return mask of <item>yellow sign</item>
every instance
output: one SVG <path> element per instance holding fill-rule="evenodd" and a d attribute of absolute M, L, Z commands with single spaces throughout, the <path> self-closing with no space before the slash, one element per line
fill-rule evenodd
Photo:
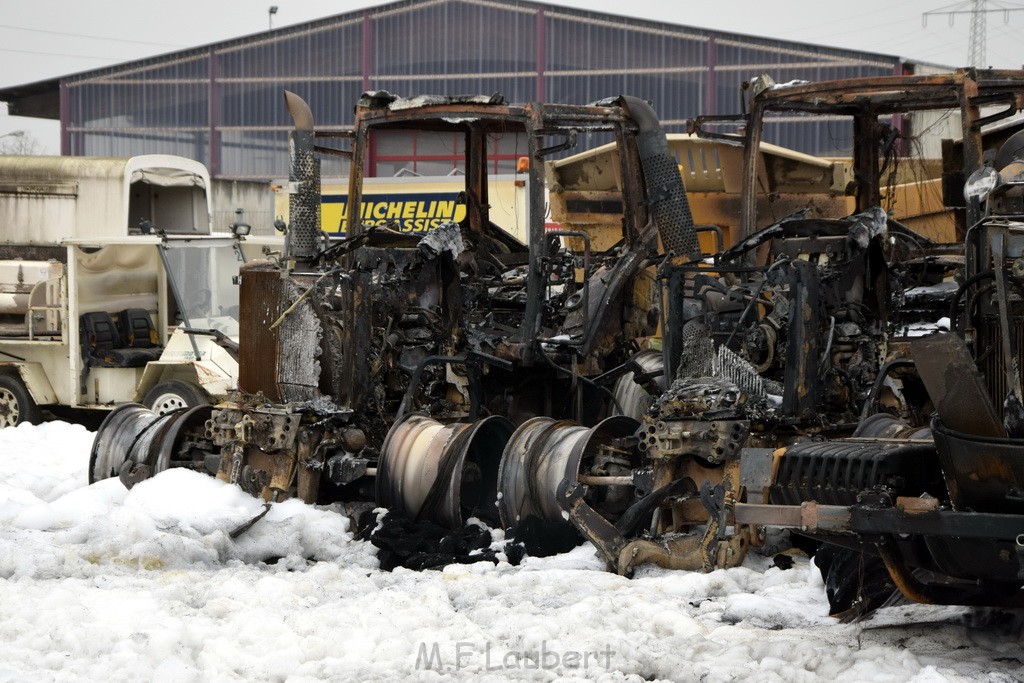
<path fill-rule="evenodd" d="M 360 221 L 362 225 L 390 225 L 399 231 L 416 233 L 428 231 L 447 221 L 461 222 L 466 216 L 465 204 L 455 202 L 457 193 L 430 193 L 372 194 L 364 196 L 360 209 Z M 321 206 L 321 225 L 327 233 L 344 234 L 348 218 L 347 195 L 323 194 Z"/>
<path fill-rule="evenodd" d="M 465 179 L 461 177 L 417 177 L 413 178 L 368 178 L 364 183 L 359 222 L 364 225 L 389 225 L 400 231 L 420 234 L 428 231 L 447 221 L 464 222 L 467 212 L 466 205 L 457 201 L 458 194 L 465 189 Z M 523 242 L 527 242 L 526 195 L 525 182 L 514 175 L 490 177 L 488 185 L 489 220 Z M 321 228 L 332 236 L 344 236 L 348 218 L 347 187 L 342 178 L 321 183 Z M 276 181 L 275 216 L 287 217 L 289 213 L 287 181 Z"/>

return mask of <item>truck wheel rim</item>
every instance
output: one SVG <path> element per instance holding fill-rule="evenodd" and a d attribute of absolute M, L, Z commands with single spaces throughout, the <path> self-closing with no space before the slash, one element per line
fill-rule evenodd
<path fill-rule="evenodd" d="M 376 483 L 376 501 L 378 505 L 403 512 L 414 518 L 422 518 L 452 529 L 461 528 L 470 513 L 485 518 L 495 510 L 497 493 L 497 470 L 502 450 L 514 430 L 513 424 L 502 416 L 490 416 L 471 423 L 457 423 L 443 424 L 421 413 L 412 413 L 395 423 L 390 429 L 382 447 Z M 441 487 L 435 491 L 435 483 L 439 483 Z"/>
<path fill-rule="evenodd" d="M 17 399 L 9 389 L 4 388 L 0 388 L 0 426 L 5 427 L 17 426 L 20 414 L 20 407 Z"/>
<path fill-rule="evenodd" d="M 632 417 L 617 415 L 605 419 L 591 429 L 567 420 L 560 421 L 547 417 L 534 417 L 522 423 L 512 435 L 503 452 L 498 474 L 499 499 L 498 505 L 502 528 L 509 529 L 528 517 L 534 516 L 552 524 L 569 525 L 568 518 L 558 500 L 560 487 L 565 480 L 570 486 L 578 484 L 581 465 L 585 459 L 610 439 L 619 438 L 634 434 L 640 424 Z M 588 501 L 587 505 L 598 506 Z"/>
<path fill-rule="evenodd" d="M 162 415 L 166 413 L 188 407 L 186 400 L 176 393 L 168 392 L 159 396 L 152 404 L 152 411 Z"/>

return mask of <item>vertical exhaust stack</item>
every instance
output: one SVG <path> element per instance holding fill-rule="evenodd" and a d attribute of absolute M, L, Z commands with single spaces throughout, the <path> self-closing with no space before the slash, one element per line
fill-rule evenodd
<path fill-rule="evenodd" d="M 299 266 L 310 263 L 319 252 L 318 242 L 321 233 L 320 216 L 320 164 L 314 153 L 314 125 L 312 113 L 306 102 L 297 94 L 284 90 L 286 108 L 293 120 L 295 128 L 289 135 L 289 225 L 285 243 L 285 259 L 294 259 Z"/>
<path fill-rule="evenodd" d="M 692 260 L 699 260 L 701 251 L 694 222 L 683 182 L 676 160 L 670 154 L 666 137 L 655 112 L 647 102 L 633 96 L 621 96 L 621 103 L 638 125 L 640 132 L 637 138 L 637 144 L 646 183 L 648 201 L 664 247 L 671 255 L 688 257 Z"/>

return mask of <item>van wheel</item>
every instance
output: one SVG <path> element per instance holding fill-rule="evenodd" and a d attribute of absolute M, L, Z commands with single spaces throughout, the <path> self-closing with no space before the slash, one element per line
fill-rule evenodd
<path fill-rule="evenodd" d="M 42 421 L 42 415 L 39 408 L 20 379 L 11 375 L 0 375 L 0 427 L 13 427 L 23 423 L 37 424 Z"/>
<path fill-rule="evenodd" d="M 161 415 L 178 410 L 211 403 L 209 396 L 204 390 L 194 384 L 177 380 L 169 380 L 158 384 L 146 394 L 143 402 L 145 406 L 154 412 Z"/>

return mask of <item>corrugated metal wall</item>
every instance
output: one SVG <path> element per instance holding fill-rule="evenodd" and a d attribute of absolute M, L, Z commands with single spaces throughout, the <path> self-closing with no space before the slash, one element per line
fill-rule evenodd
<path fill-rule="evenodd" d="M 410 0 L 215 45 L 82 74 L 63 81 L 66 154 L 118 156 L 145 153 L 171 153 L 199 159 L 209 165 L 214 175 L 226 178 L 273 178 L 287 175 L 286 135 L 290 123 L 282 102 L 281 89 L 294 90 L 309 101 L 319 127 L 338 128 L 351 125 L 353 103 L 365 89 L 383 89 L 403 95 L 503 93 L 512 102 L 538 100 L 582 104 L 623 93 L 651 100 L 669 132 L 682 132 L 686 119 L 700 114 L 740 112 L 740 83 L 766 71 L 781 83 L 792 79 L 817 80 L 895 74 L 900 66 L 897 58 L 721 33 L 524 2 L 493 2 L 489 0 Z M 840 155 L 849 149 L 849 132 L 833 121 L 773 123 L 768 140 L 814 154 Z M 345 172 L 340 163 L 329 161 L 325 172 L 334 176 Z"/>

